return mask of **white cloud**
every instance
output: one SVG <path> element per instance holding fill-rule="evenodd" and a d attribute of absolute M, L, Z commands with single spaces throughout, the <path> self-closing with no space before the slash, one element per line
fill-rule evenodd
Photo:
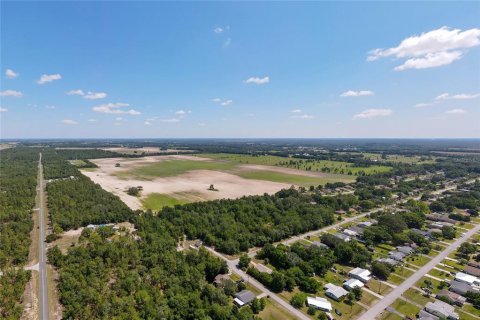
<path fill-rule="evenodd" d="M 339 96 L 344 97 L 351 97 L 366 96 L 370 96 L 374 95 L 374 92 L 369 90 L 364 90 L 356 91 L 351 90 L 344 92 Z"/>
<path fill-rule="evenodd" d="M 99 93 L 89 91 L 84 97 L 85 99 L 94 100 L 99 99 L 103 99 L 107 97 L 107 94 L 103 92 L 97 92 Z"/>
<path fill-rule="evenodd" d="M 206 126 L 206 123 L 202 122 L 197 124 L 202 127 Z"/>
<path fill-rule="evenodd" d="M 118 117 L 114 119 L 117 121 L 121 121 L 124 119 L 122 117 Z"/>
<path fill-rule="evenodd" d="M 50 109 L 54 109 L 57 107 L 53 105 L 46 105 L 45 108 Z"/>
<path fill-rule="evenodd" d="M 233 100 L 229 99 L 230 100 L 225 100 L 220 103 L 221 106 L 228 106 L 233 103 Z"/>
<path fill-rule="evenodd" d="M 222 106 L 228 106 L 232 104 L 233 102 L 233 100 L 229 99 L 224 99 L 224 100 L 219 98 L 215 98 L 211 100 L 213 101 L 211 102 L 214 102 Z"/>
<path fill-rule="evenodd" d="M 7 108 L 1 107 L 0 108 L 0 112 L 6 112 L 9 110 Z"/>
<path fill-rule="evenodd" d="M 15 78 L 19 76 L 20 75 L 11 69 L 6 69 L 5 73 L 6 77 L 11 79 Z"/>
<path fill-rule="evenodd" d="M 86 93 L 83 92 L 83 90 L 79 89 L 75 90 L 72 90 L 66 93 L 69 95 L 78 95 L 82 96 Z"/>
<path fill-rule="evenodd" d="M 354 115 L 353 119 L 368 119 L 376 117 L 380 117 L 387 116 L 391 115 L 393 111 L 390 109 L 367 109 L 358 114 Z"/>
<path fill-rule="evenodd" d="M 191 110 L 186 110 L 188 111 L 183 110 L 179 110 L 175 112 L 175 114 L 180 116 L 184 116 L 188 114 L 191 114 L 192 113 Z"/>
<path fill-rule="evenodd" d="M 260 84 L 264 84 L 269 83 L 270 79 L 269 80 L 269 76 L 266 76 L 262 78 L 258 77 L 251 77 L 244 81 L 244 83 L 251 84 L 249 83 Z"/>
<path fill-rule="evenodd" d="M 219 34 L 223 32 L 225 30 L 221 27 L 217 27 L 213 29 L 214 33 Z"/>
<path fill-rule="evenodd" d="M 465 114 L 467 111 L 465 109 L 457 108 L 456 109 L 452 109 L 445 112 L 447 114 Z"/>
<path fill-rule="evenodd" d="M 126 103 L 106 103 L 108 104 L 103 104 L 92 108 L 93 111 L 101 113 L 112 114 L 120 114 L 137 115 L 141 114 L 140 112 L 133 109 L 127 110 L 119 109 L 125 107 L 129 107 L 130 105 Z"/>
<path fill-rule="evenodd" d="M 89 119 L 86 121 L 91 122 L 97 122 L 97 120 L 95 119 Z"/>
<path fill-rule="evenodd" d="M 5 97 L 22 97 L 23 95 L 23 93 L 19 91 L 13 90 L 5 90 L 0 92 L 0 96 Z"/>
<path fill-rule="evenodd" d="M 303 111 L 300 109 L 294 109 L 290 111 L 292 112 L 290 113 L 300 113 Z"/>
<path fill-rule="evenodd" d="M 62 76 L 59 74 L 50 74 L 52 75 L 43 74 L 37 82 L 39 84 L 43 84 L 54 81 L 62 79 Z"/>
<path fill-rule="evenodd" d="M 149 126 L 153 124 L 149 121 L 145 121 L 144 124 L 148 126 Z"/>
<path fill-rule="evenodd" d="M 480 29 L 475 28 L 463 31 L 460 29 L 453 29 L 445 26 L 438 29 L 423 33 L 419 36 L 415 35 L 405 39 L 396 47 L 385 49 L 376 49 L 371 51 L 367 59 L 369 61 L 373 61 L 383 57 L 395 56 L 397 58 L 403 58 L 408 59 L 401 65 L 396 67 L 394 70 L 399 71 L 410 69 L 420 69 L 438 67 L 443 65 L 447 65 L 461 58 L 466 49 L 480 45 Z"/>
<path fill-rule="evenodd" d="M 480 97 L 480 94 L 459 94 L 451 95 L 448 93 L 443 93 L 435 98 L 435 100 L 439 101 L 442 100 L 461 100 L 474 99 L 478 97 Z"/>
<path fill-rule="evenodd" d="M 446 52 L 430 53 L 421 58 L 413 58 L 406 60 L 404 64 L 401 65 L 394 68 L 395 71 L 403 71 L 409 69 L 423 69 L 437 67 L 449 64 L 456 60 L 460 59 L 462 55 L 462 51 L 453 51 L 451 52 Z"/>
<path fill-rule="evenodd" d="M 61 123 L 69 125 L 75 125 L 79 123 L 75 121 L 70 119 L 64 119 L 66 120 L 61 120 Z"/>

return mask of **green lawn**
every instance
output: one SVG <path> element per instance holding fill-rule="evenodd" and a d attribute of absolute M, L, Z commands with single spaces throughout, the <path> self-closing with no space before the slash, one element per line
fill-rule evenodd
<path fill-rule="evenodd" d="M 430 258 L 427 257 L 422 255 L 417 255 L 419 256 L 411 256 L 406 259 L 406 260 L 412 264 L 416 265 L 416 266 L 420 267 L 424 265 L 430 261 Z"/>
<path fill-rule="evenodd" d="M 389 293 L 392 289 L 391 287 L 377 280 L 373 279 L 372 279 L 368 281 L 368 287 L 374 292 L 384 296 Z"/>
<path fill-rule="evenodd" d="M 150 209 L 154 211 L 157 211 L 166 206 L 172 207 L 179 204 L 184 204 L 188 202 L 187 200 L 181 199 L 176 198 L 169 195 L 156 193 L 151 193 L 141 200 L 142 204 L 145 209 Z"/>
<path fill-rule="evenodd" d="M 274 320 L 279 319 L 294 320 L 295 318 L 283 308 L 279 306 L 275 303 L 273 302 L 269 299 L 267 299 L 267 303 L 264 310 L 258 314 L 259 317 L 264 320 Z"/>
<path fill-rule="evenodd" d="M 399 312 L 414 319 L 416 318 L 416 314 L 421 310 L 420 308 L 401 299 L 396 299 L 396 301 L 390 306 L 392 307 Z"/>
<path fill-rule="evenodd" d="M 380 320 L 403 320 L 403 318 L 394 313 L 391 313 L 387 311 L 384 311 L 381 315 L 379 319 Z"/>
<path fill-rule="evenodd" d="M 423 296 L 422 293 L 415 289 L 411 288 L 406 291 L 403 294 L 404 297 L 421 305 L 425 305 L 429 302 L 433 302 L 435 300 L 434 299 L 427 297 Z"/>

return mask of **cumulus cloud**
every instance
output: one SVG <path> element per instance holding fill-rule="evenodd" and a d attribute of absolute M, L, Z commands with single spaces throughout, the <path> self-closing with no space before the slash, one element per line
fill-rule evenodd
<path fill-rule="evenodd" d="M 46 105 L 45 108 L 50 109 L 54 109 L 57 107 L 53 105 Z"/>
<path fill-rule="evenodd" d="M 144 124 L 145 125 L 149 126 L 153 124 L 149 121 L 145 121 Z"/>
<path fill-rule="evenodd" d="M 223 32 L 225 30 L 221 27 L 215 27 L 213 30 L 214 33 L 219 34 Z"/>
<path fill-rule="evenodd" d="M 83 96 L 85 93 L 84 94 L 83 90 L 79 89 L 75 90 L 71 90 L 67 92 L 67 95 L 78 95 Z"/>
<path fill-rule="evenodd" d="M 97 120 L 95 119 L 89 119 L 86 121 L 91 122 L 97 122 Z"/>
<path fill-rule="evenodd" d="M 232 104 L 233 102 L 233 100 L 229 99 L 225 99 L 215 98 L 211 100 L 213 101 L 211 102 L 214 102 L 222 106 L 228 106 Z"/>
<path fill-rule="evenodd" d="M 22 97 L 23 95 L 23 93 L 19 91 L 13 90 L 5 90 L 0 92 L 0 96 L 5 97 Z"/>
<path fill-rule="evenodd" d="M 303 111 L 300 109 L 294 109 L 290 111 L 292 112 L 290 113 L 300 113 Z"/>
<path fill-rule="evenodd" d="M 245 80 L 244 79 L 244 83 L 251 84 L 251 83 L 256 84 L 264 84 L 269 83 L 270 79 L 269 80 L 269 76 L 266 76 L 262 78 L 258 77 L 251 77 Z"/>
<path fill-rule="evenodd" d="M 391 115 L 393 111 L 390 109 L 367 109 L 358 114 L 354 115 L 353 119 L 368 119 L 378 117 L 382 117 Z"/>
<path fill-rule="evenodd" d="M 339 96 L 344 97 L 353 97 L 366 96 L 370 96 L 374 95 L 374 92 L 369 90 L 361 90 L 359 91 L 349 90 L 345 92 L 344 92 Z"/>
<path fill-rule="evenodd" d="M 6 69 L 5 73 L 6 77 L 11 79 L 15 78 L 19 76 L 19 74 L 11 69 Z"/>
<path fill-rule="evenodd" d="M 107 97 L 107 94 L 103 92 L 97 92 L 99 93 L 89 91 L 84 96 L 85 99 L 94 100 L 99 99 L 103 99 Z"/>
<path fill-rule="evenodd" d="M 62 125 L 63 124 L 70 125 L 75 125 L 79 123 L 75 121 L 70 119 L 64 119 L 66 120 L 61 120 Z"/>
<path fill-rule="evenodd" d="M 6 112 L 9 110 L 7 108 L 1 107 L 0 108 L 0 112 Z"/>
<path fill-rule="evenodd" d="M 464 52 L 469 48 L 480 45 L 480 29 L 474 28 L 468 30 L 454 29 L 445 26 L 438 29 L 409 37 L 405 39 L 396 47 L 385 49 L 376 49 L 371 51 L 367 59 L 369 61 L 373 61 L 385 57 L 393 56 L 400 59 L 408 59 L 402 64 L 393 69 L 399 71 L 410 69 L 419 69 L 432 68 L 450 64 L 453 62 L 462 58 Z"/>
<path fill-rule="evenodd" d="M 110 114 L 120 114 L 137 115 L 141 114 L 140 112 L 133 109 L 125 110 L 120 108 L 128 107 L 131 106 L 127 103 L 106 103 L 108 104 L 104 104 L 97 106 L 93 107 L 92 110 L 96 112 Z"/>
<path fill-rule="evenodd" d="M 175 112 L 175 114 L 180 116 L 184 116 L 191 113 L 191 111 L 189 110 L 187 111 L 183 110 L 179 110 Z"/>
<path fill-rule="evenodd" d="M 58 80 L 62 79 L 62 76 L 59 74 L 53 74 L 47 75 L 49 74 L 43 74 L 37 82 L 39 84 L 43 84 Z"/>
<path fill-rule="evenodd" d="M 445 112 L 447 114 L 465 114 L 467 111 L 465 109 L 457 108 L 456 109 L 452 109 Z"/>
<path fill-rule="evenodd" d="M 480 94 L 459 94 L 451 95 L 448 93 L 443 93 L 435 98 L 436 101 L 449 100 L 463 100 L 474 99 L 478 97 L 480 97 Z"/>

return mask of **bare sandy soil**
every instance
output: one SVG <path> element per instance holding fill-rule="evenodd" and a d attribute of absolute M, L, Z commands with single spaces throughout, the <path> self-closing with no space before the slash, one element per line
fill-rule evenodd
<path fill-rule="evenodd" d="M 178 176 L 162 178 L 157 178 L 150 181 L 130 179 L 131 180 L 123 180 L 113 175 L 116 173 L 128 170 L 139 165 L 161 161 L 175 159 L 202 161 L 210 161 L 210 159 L 184 155 L 174 155 L 170 156 L 145 157 L 138 159 L 128 159 L 120 158 L 100 159 L 90 160 L 100 167 L 93 171 L 82 171 L 83 174 L 87 176 L 93 181 L 101 185 L 104 189 L 117 195 L 132 209 L 140 209 L 142 206 L 140 199 L 136 197 L 128 195 L 125 190 L 133 186 L 143 186 L 143 196 L 153 193 L 158 193 L 172 195 L 176 193 L 191 194 L 194 200 L 210 200 L 228 198 L 236 198 L 248 195 L 256 195 L 266 193 L 273 193 L 285 188 L 289 188 L 290 184 L 281 183 L 258 180 L 245 179 L 233 174 L 219 171 L 203 170 L 194 170 Z M 210 184 L 213 184 L 218 191 L 211 191 L 207 190 Z M 120 163 L 120 167 L 115 167 L 115 163 Z"/>

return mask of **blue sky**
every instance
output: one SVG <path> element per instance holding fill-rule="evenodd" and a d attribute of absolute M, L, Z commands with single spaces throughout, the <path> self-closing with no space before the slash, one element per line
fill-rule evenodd
<path fill-rule="evenodd" d="M 303 2 L 253 2 L 167 3 L 145 2 L 1 2 L 1 138 L 58 138 L 271 137 L 429 137 L 480 137 L 480 2 Z"/>

